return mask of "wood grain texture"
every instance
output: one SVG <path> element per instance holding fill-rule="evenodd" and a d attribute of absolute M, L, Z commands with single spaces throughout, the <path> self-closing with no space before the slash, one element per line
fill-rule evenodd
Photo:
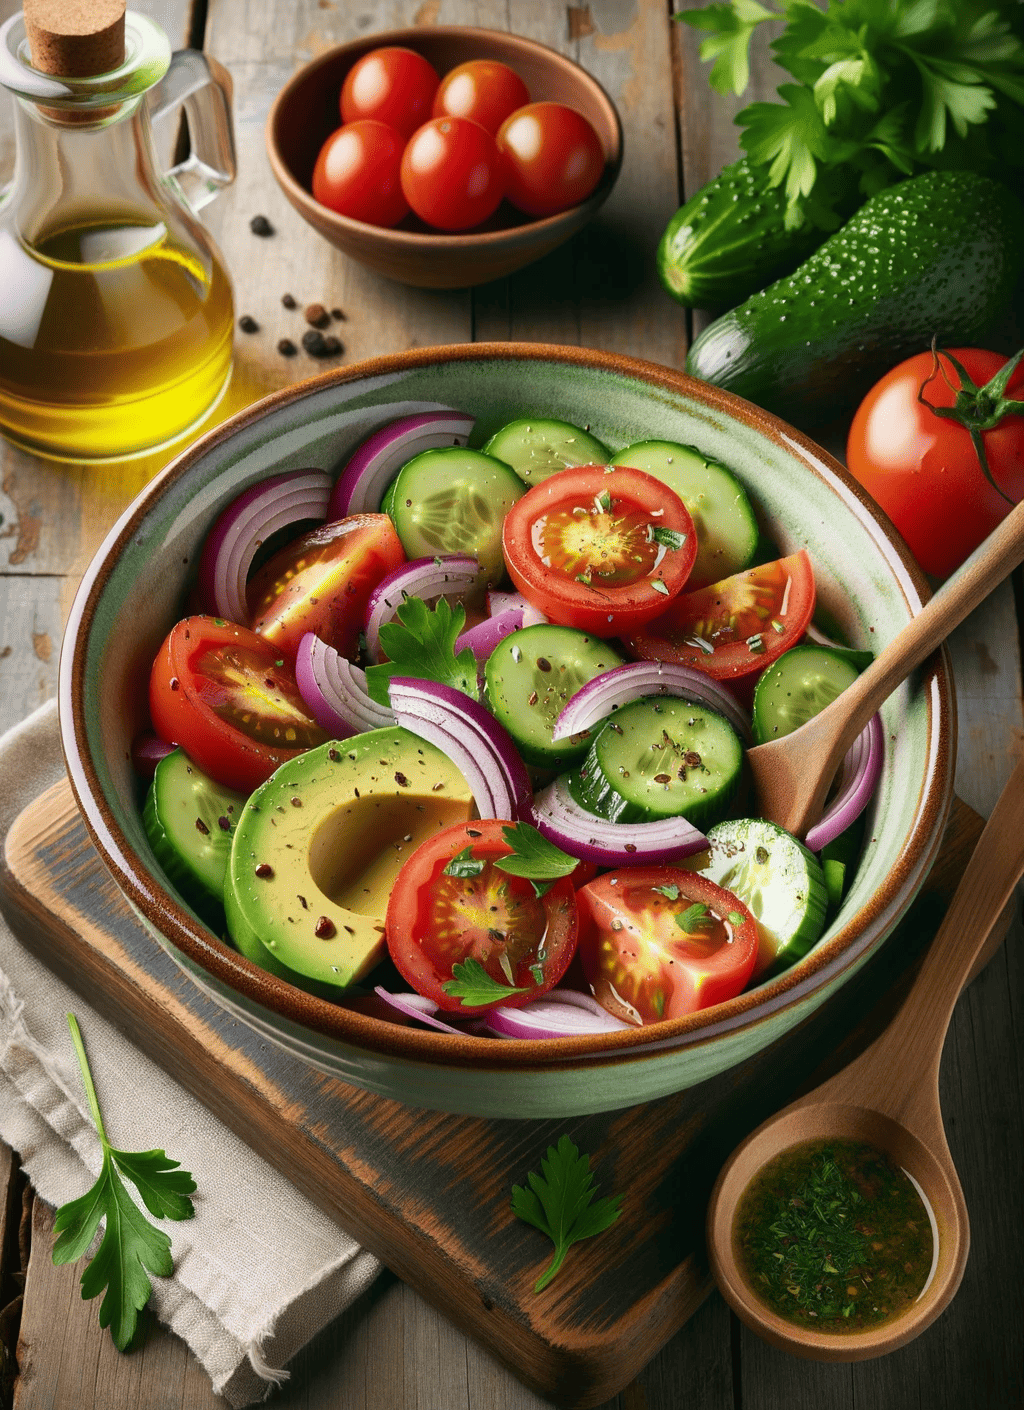
<path fill-rule="evenodd" d="M 716 1171 L 734 1142 L 797 1089 L 813 1066 L 835 1048 L 835 1034 L 854 1029 L 853 1045 L 866 1041 L 878 1023 L 871 1013 L 878 993 L 898 984 L 928 925 L 928 897 L 916 911 L 918 935 L 910 922 L 839 995 L 791 1035 L 737 1069 L 688 1092 L 639 1108 L 564 1122 L 483 1121 L 416 1111 L 348 1087 L 278 1053 L 206 999 L 139 927 L 90 846 L 67 785 L 61 783 L 24 812 L 8 834 L 2 883 L 7 918 L 28 945 L 244 1138 L 281 1168 L 303 1192 L 381 1257 L 391 1269 L 477 1339 L 533 1389 L 567 1406 L 595 1406 L 623 1388 L 692 1314 L 710 1288 L 701 1250 L 703 1206 Z M 564 1131 L 590 1153 L 601 1189 L 629 1192 L 623 1218 L 600 1238 L 575 1248 L 558 1281 L 537 1297 L 530 1288 L 548 1258 L 542 1238 L 510 1215 L 509 1193 Z M 948 846 L 930 881 L 932 912 L 947 894 L 980 823 L 975 814 L 958 804 Z"/>

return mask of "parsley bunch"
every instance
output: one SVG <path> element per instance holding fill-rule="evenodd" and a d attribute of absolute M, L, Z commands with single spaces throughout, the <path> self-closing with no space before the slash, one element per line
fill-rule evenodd
<path fill-rule="evenodd" d="M 1024 165 L 1024 22 L 1016 0 L 828 0 L 823 9 L 809 0 L 778 0 L 781 9 L 770 9 L 755 0 L 731 0 L 678 14 L 676 18 L 711 35 L 701 44 L 700 58 L 714 62 L 708 81 L 718 92 L 743 94 L 749 80 L 748 44 L 761 24 L 784 22 L 784 30 L 771 42 L 776 61 L 797 81 L 778 87 L 780 102 L 756 102 L 743 109 L 735 120 L 744 130 L 740 140 L 752 163 L 767 165 L 769 186 L 784 185 L 787 200 L 786 225 L 792 230 L 807 220 L 823 229 L 835 229 L 846 216 L 854 189 L 865 199 L 894 182 L 933 167 L 971 170 L 998 178 Z"/>

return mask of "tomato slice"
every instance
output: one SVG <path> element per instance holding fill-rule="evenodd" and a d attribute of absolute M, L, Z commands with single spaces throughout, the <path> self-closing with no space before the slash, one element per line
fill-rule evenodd
<path fill-rule="evenodd" d="M 503 531 L 503 551 L 511 577 L 523 596 L 552 620 L 601 637 L 622 636 L 663 613 L 668 602 L 680 594 L 696 558 L 697 542 L 693 522 L 681 499 L 663 483 L 647 473 L 630 468 L 591 465 L 564 470 L 528 490 L 506 514 Z"/>
<path fill-rule="evenodd" d="M 709 586 L 678 596 L 668 611 L 625 639 L 628 651 L 640 659 L 661 660 L 690 666 L 718 679 L 736 679 L 758 673 L 801 639 L 814 612 L 815 586 L 810 560 L 804 549 L 796 554 L 748 569 Z"/>
<path fill-rule="evenodd" d="M 328 738 L 308 714 L 297 687 L 293 671 L 276 646 L 246 628 L 207 616 L 192 616 L 177 623 L 160 648 L 151 671 L 149 693 L 153 729 L 166 741 L 181 746 L 200 768 L 222 785 L 247 793 L 266 780 L 279 765 Z"/>
<path fill-rule="evenodd" d="M 487 819 L 448 827 L 420 846 L 403 867 L 395 883 L 386 917 L 387 944 L 393 961 L 409 984 L 444 1010 L 471 1014 L 501 1005 L 518 1007 L 548 991 L 563 975 L 576 950 L 577 912 L 572 879 L 560 878 L 539 898 L 532 882 L 503 871 L 494 864 L 513 850 L 503 838 L 501 820 Z M 474 960 L 493 984 L 502 988 L 485 1002 L 475 1003 L 467 996 L 445 991 L 467 975 L 455 976 L 454 967 Z"/>
<path fill-rule="evenodd" d="M 674 1018 L 726 1001 L 739 993 L 750 979 L 758 952 L 758 930 L 751 912 L 731 893 L 699 875 L 668 866 L 627 869 L 606 873 L 577 892 L 580 921 L 579 955 L 588 983 L 599 1002 L 615 1016 L 641 1026 Z"/>
<path fill-rule="evenodd" d="M 322 525 L 296 539 L 279 551 L 253 576 L 247 587 L 247 599 L 253 630 L 276 646 L 277 652 L 294 658 L 303 635 L 311 630 L 346 658 L 355 654 L 368 600 L 374 588 L 385 576 L 405 562 L 405 555 L 391 519 L 386 514 L 358 514 Z"/>

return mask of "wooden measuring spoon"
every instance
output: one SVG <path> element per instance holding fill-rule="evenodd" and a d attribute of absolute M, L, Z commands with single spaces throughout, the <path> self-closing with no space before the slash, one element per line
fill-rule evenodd
<path fill-rule="evenodd" d="M 1024 558 L 1024 502 L 1020 503 L 882 651 L 866 670 L 826 708 L 789 735 L 757 746 L 747 752 L 760 813 L 801 838 L 820 817 L 827 790 L 849 748 L 885 699 Z"/>
<path fill-rule="evenodd" d="M 859 1057 L 838 1074 L 761 1125 L 733 1153 L 721 1171 L 711 1196 L 707 1218 L 707 1240 L 712 1269 L 723 1295 L 743 1321 L 768 1342 L 796 1354 L 821 1360 L 852 1361 L 881 1355 L 912 1340 L 944 1310 L 960 1285 L 969 1249 L 969 1224 L 965 1201 L 945 1137 L 938 1091 L 939 1064 L 946 1032 L 958 995 L 1024 868 L 1024 758 L 1016 766 L 983 831 L 938 932 L 907 996 L 886 1029 Z M 930 1282 L 915 1302 L 895 1320 L 868 1331 L 846 1334 L 817 1333 L 778 1317 L 753 1294 L 740 1271 L 733 1252 L 732 1231 L 738 1200 L 758 1170 L 780 1152 L 796 1144 L 821 1138 L 862 1140 L 883 1149 L 918 1182 L 934 1214 L 938 1253 Z"/>

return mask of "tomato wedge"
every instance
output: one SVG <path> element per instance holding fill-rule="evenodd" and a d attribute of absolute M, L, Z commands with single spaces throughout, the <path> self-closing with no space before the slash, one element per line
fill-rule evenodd
<path fill-rule="evenodd" d="M 804 549 L 795 554 L 747 570 L 693 592 L 680 595 L 664 614 L 625 638 L 628 651 L 640 659 L 661 660 L 690 666 L 718 679 L 736 679 L 756 674 L 799 641 L 811 620 L 815 603 L 815 582 L 809 558 Z"/>
<path fill-rule="evenodd" d="M 528 491 L 506 514 L 503 531 L 503 551 L 510 574 L 521 594 L 550 619 L 602 638 L 623 635 L 664 612 L 667 604 L 681 592 L 695 560 L 698 547 L 693 522 L 681 499 L 665 484 L 645 472 L 629 468 L 590 465 L 561 471 Z"/>
<path fill-rule="evenodd" d="M 247 587 L 247 599 L 253 630 L 277 646 L 277 655 L 286 654 L 294 658 L 303 635 L 310 630 L 345 657 L 354 656 L 368 601 L 373 589 L 388 574 L 405 562 L 405 554 L 391 519 L 385 514 L 357 514 L 323 525 L 303 535 L 281 549 L 253 576 Z"/>
<path fill-rule="evenodd" d="M 576 893 L 580 917 L 579 955 L 586 978 L 596 998 L 612 1015 L 641 1026 L 671 1019 L 726 1001 L 739 993 L 750 979 L 757 956 L 758 930 L 752 914 L 733 894 L 702 877 L 678 868 L 662 866 L 619 870 L 602 875 Z"/>
<path fill-rule="evenodd" d="M 419 847 L 402 868 L 395 883 L 386 915 L 386 937 L 392 960 L 409 984 L 444 1010 L 471 1014 L 501 1005 L 519 1007 L 551 989 L 563 975 L 576 950 L 577 912 L 572 879 L 564 876 L 539 897 L 533 882 L 502 871 L 494 863 L 514 850 L 503 838 L 501 820 L 490 819 L 449 826 Z"/>
<path fill-rule="evenodd" d="M 328 738 L 308 714 L 295 682 L 294 672 L 277 647 L 246 628 L 207 616 L 192 616 L 177 623 L 160 648 L 151 671 L 149 691 L 150 713 L 154 730 L 166 741 L 181 746 L 200 768 L 221 784 L 247 794 L 267 779 L 279 765 Z"/>

